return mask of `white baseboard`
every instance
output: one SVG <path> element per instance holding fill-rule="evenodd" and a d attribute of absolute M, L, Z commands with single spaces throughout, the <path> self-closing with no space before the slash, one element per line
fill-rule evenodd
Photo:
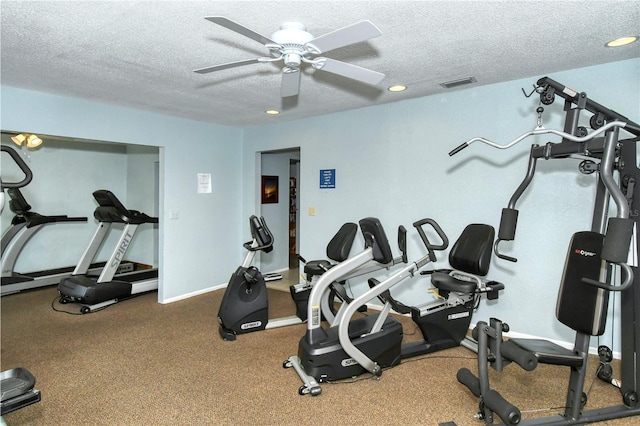
<path fill-rule="evenodd" d="M 163 304 L 167 304 L 179 301 L 207 293 L 221 289 L 227 288 L 227 283 L 223 283 L 215 286 L 182 295 L 160 301 L 159 303 Z"/>

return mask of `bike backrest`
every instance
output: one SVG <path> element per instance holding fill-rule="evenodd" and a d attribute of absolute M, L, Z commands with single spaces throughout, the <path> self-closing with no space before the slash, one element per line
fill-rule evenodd
<path fill-rule="evenodd" d="M 357 224 L 348 222 L 341 226 L 341 227 L 328 244 L 326 250 L 327 257 L 337 262 L 342 262 L 347 259 L 351 250 L 358 228 Z"/>
<path fill-rule="evenodd" d="M 480 276 L 487 276 L 489 269 L 491 260 L 493 243 L 495 235 L 495 231 L 492 226 L 484 224 L 469 224 L 463 231 L 460 236 L 451 249 L 449 256 L 449 260 L 450 266 L 454 269 Z"/>
<path fill-rule="evenodd" d="M 270 253 L 273 249 L 273 236 L 266 224 L 264 218 L 259 218 L 253 214 L 250 218 L 250 226 L 252 238 L 256 240 L 258 245 L 264 253 Z"/>
<path fill-rule="evenodd" d="M 373 259 L 378 262 L 384 264 L 390 263 L 393 259 L 393 257 L 389 243 L 384 230 L 380 222 L 377 218 L 370 217 L 359 220 L 359 224 L 365 241 L 365 248 L 372 247 L 373 249 Z"/>

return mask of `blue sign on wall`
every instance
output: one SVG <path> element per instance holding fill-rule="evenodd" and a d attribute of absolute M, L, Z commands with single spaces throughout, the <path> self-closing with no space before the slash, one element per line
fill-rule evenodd
<path fill-rule="evenodd" d="M 320 171 L 320 188 L 323 189 L 331 188 L 335 188 L 335 175 L 336 169 L 325 169 Z"/>

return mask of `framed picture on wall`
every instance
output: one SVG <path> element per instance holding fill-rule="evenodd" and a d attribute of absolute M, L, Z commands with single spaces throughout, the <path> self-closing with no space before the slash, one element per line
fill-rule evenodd
<path fill-rule="evenodd" d="M 262 176 L 262 192 L 261 190 L 262 198 L 262 204 L 278 203 L 278 176 Z"/>

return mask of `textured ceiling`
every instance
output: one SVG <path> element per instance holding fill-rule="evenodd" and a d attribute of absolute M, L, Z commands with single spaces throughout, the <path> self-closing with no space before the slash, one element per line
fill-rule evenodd
<path fill-rule="evenodd" d="M 640 57 L 640 42 L 618 49 L 604 48 L 605 41 L 622 36 L 640 34 L 640 1 L 209 1 L 1 1 L 1 84 L 10 86 L 66 95 L 231 126 L 244 127 L 313 116 L 445 92 L 439 83 L 473 75 L 477 86 L 528 77 L 532 78 L 563 70 Z M 267 49 L 259 43 L 204 19 L 215 15 L 224 16 L 269 38 L 285 21 L 300 21 L 316 37 L 365 19 L 378 26 L 383 36 L 325 53 L 328 57 L 384 73 L 387 77 L 375 88 L 308 67 L 303 69 L 298 97 L 280 98 L 280 65 L 261 63 L 201 75 L 194 73 L 195 69 L 268 55 Z M 401 93 L 389 93 L 386 86 L 405 83 L 410 89 Z M 267 116 L 263 111 L 273 108 L 283 110 L 279 116 Z"/>

